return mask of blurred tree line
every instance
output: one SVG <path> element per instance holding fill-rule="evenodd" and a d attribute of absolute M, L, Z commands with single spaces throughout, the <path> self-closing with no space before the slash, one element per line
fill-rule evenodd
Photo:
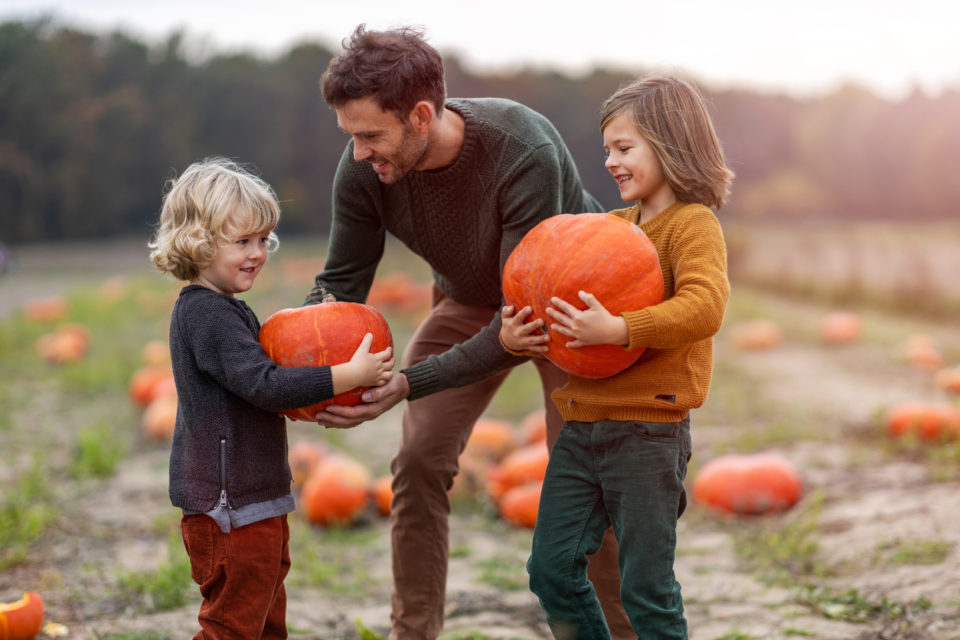
<path fill-rule="evenodd" d="M 347 137 L 336 128 L 335 114 L 324 104 L 317 82 L 334 52 L 320 44 L 303 43 L 270 60 L 247 54 L 212 54 L 196 60 L 183 33 L 173 33 L 161 45 L 148 45 L 121 32 L 96 34 L 44 20 L 0 23 L 0 240 L 13 243 L 108 236 L 148 236 L 157 216 L 165 181 L 198 158 L 222 154 L 252 165 L 276 188 L 285 210 L 280 232 L 326 233 L 329 225 L 330 183 Z M 934 97 L 918 92 L 900 101 L 886 100 L 854 86 L 821 97 L 801 99 L 745 90 L 720 90 L 695 77 L 710 100 L 717 128 L 737 177 L 731 201 L 720 216 L 773 221 L 834 218 L 935 220 L 951 217 L 960 204 L 960 183 L 953 175 L 960 164 L 960 92 L 954 89 Z M 632 74 L 599 69 L 579 78 L 533 68 L 500 75 L 472 75 L 454 56 L 445 57 L 450 96 L 503 96 L 526 104 L 551 118 L 571 148 L 588 188 L 609 208 L 621 205 L 615 186 L 605 170 L 596 116 L 601 102 Z"/>

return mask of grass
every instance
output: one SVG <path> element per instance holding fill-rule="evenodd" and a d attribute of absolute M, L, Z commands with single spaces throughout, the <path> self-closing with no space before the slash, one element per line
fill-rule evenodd
<path fill-rule="evenodd" d="M 45 473 L 43 457 L 36 453 L 33 462 L 33 466 L 10 486 L 3 491 L 0 506 L 0 571 L 26 559 L 31 545 L 36 542 L 47 527 L 56 521 L 57 515 L 52 492 Z"/>
<path fill-rule="evenodd" d="M 191 575 L 189 559 L 183 546 L 178 529 L 174 530 L 168 538 L 168 557 L 157 569 L 150 571 L 130 571 L 120 570 L 117 574 L 117 589 L 121 600 L 135 603 L 143 611 L 166 611 L 184 606 L 191 601 L 195 587 Z"/>

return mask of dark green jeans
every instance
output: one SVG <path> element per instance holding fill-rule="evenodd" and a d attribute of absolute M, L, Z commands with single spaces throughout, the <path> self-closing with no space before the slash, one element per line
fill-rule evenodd
<path fill-rule="evenodd" d="M 602 421 L 597 423 L 565 422 L 550 457 L 543 486 L 528 568 L 531 589 L 538 597 L 556 639 L 607 640 L 611 637 L 601 608 L 587 574 L 587 555 L 596 551 L 607 528 L 611 525 L 618 541 L 621 582 L 621 599 L 635 631 L 641 639 L 687 639 L 687 630 L 680 589 L 673 572 L 676 543 L 676 524 L 687 503 L 683 483 L 692 450 L 688 418 L 676 423 Z"/>

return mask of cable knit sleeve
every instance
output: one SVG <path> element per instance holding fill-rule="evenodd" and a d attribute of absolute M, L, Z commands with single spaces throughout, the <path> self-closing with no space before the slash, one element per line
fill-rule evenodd
<path fill-rule="evenodd" d="M 670 221 L 657 245 L 666 282 L 673 282 L 673 289 L 661 303 L 642 310 L 622 314 L 627 322 L 629 333 L 629 347 L 671 348 L 693 343 L 713 336 L 720 330 L 730 290 L 726 267 L 726 250 L 720 223 L 706 206 L 688 205 Z"/>

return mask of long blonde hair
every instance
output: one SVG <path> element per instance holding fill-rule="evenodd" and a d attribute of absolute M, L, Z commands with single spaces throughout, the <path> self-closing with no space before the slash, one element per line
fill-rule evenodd
<path fill-rule="evenodd" d="M 719 210 L 726 201 L 734 175 L 727 165 L 723 150 L 702 96 L 692 84 L 673 76 L 651 75 L 639 78 L 620 88 L 602 104 L 600 116 L 600 128 L 601 134 L 611 119 L 621 114 L 629 114 L 640 133 L 652 147 L 660 162 L 665 178 L 679 201 L 701 203 Z"/>
<path fill-rule="evenodd" d="M 151 250 L 150 259 L 158 270 L 185 281 L 193 280 L 214 258 L 218 244 L 249 233 L 269 232 L 268 251 L 276 251 L 278 239 L 274 231 L 280 216 L 280 207 L 273 189 L 265 181 L 234 161 L 220 157 L 211 157 L 190 165 L 179 177 L 167 181 L 158 230 L 155 237 L 148 245 Z"/>

